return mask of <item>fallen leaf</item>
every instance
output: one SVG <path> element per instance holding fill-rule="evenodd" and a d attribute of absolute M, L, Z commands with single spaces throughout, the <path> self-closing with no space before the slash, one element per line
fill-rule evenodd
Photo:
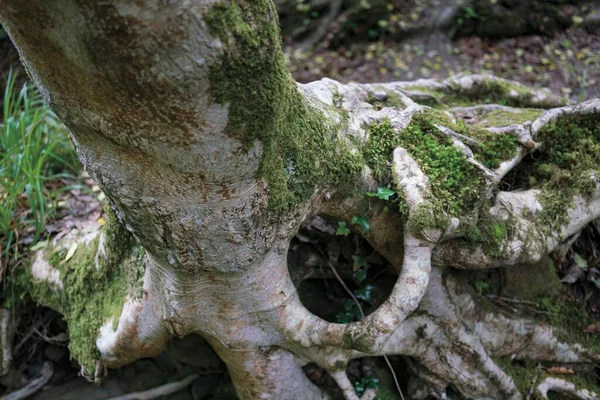
<path fill-rule="evenodd" d="M 571 375 L 575 373 L 574 370 L 566 367 L 551 367 L 547 369 L 547 372 L 551 374 L 562 375 Z"/>
<path fill-rule="evenodd" d="M 600 333 L 600 321 L 590 325 L 584 329 L 584 332 L 588 334 L 596 334 Z"/>
<path fill-rule="evenodd" d="M 45 241 L 40 241 L 34 245 L 30 247 L 31 252 L 32 251 L 36 251 L 46 247 L 48 244 L 48 240 L 43 240 Z"/>
<path fill-rule="evenodd" d="M 76 251 L 78 246 L 76 242 L 74 242 L 70 247 L 68 251 L 64 260 L 64 262 L 65 262 L 72 258 Z"/>
<path fill-rule="evenodd" d="M 581 256 L 577 253 L 574 253 L 574 258 L 573 256 L 574 261 L 581 270 L 586 271 L 588 267 L 587 261 Z"/>

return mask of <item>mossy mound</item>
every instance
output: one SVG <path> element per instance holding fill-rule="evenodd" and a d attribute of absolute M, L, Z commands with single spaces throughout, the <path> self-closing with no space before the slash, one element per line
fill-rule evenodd
<path fill-rule="evenodd" d="M 6 293 L 19 294 L 5 300 L 14 307 L 28 295 L 39 305 L 49 307 L 63 314 L 68 325 L 70 355 L 76 360 L 89 372 L 93 373 L 100 355 L 96 343 L 101 326 L 112 320 L 115 330 L 124 303 L 128 297 L 133 298 L 141 297 L 145 262 L 145 252 L 139 247 L 135 245 L 133 237 L 118 222 L 112 215 L 106 224 L 91 242 L 79 241 L 79 245 L 66 248 L 60 246 L 46 249 L 44 258 L 48 260 L 51 267 L 59 271 L 62 288 L 57 288 L 47 282 L 38 281 L 32 274 L 30 268 L 18 268 L 8 276 L 9 288 Z"/>

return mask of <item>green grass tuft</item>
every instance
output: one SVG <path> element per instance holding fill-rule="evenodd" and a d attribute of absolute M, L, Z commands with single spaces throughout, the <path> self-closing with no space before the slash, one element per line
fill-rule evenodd
<path fill-rule="evenodd" d="M 43 232 L 48 215 L 51 210 L 50 205 L 65 188 L 51 189 L 46 183 L 62 178 L 73 178 L 72 173 L 76 172 L 80 167 L 70 142 L 66 129 L 53 114 L 32 86 L 24 84 L 20 90 L 15 89 L 15 75 L 10 73 L 4 91 L 2 114 L 0 122 L 0 248 L 1 256 L 6 260 L 18 256 L 15 243 L 20 233 L 33 234 L 36 241 Z"/>

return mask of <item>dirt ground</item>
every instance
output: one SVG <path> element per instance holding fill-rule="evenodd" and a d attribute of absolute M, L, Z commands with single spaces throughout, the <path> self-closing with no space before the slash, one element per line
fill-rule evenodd
<path fill-rule="evenodd" d="M 303 83 L 326 77 L 345 82 L 387 82 L 431 78 L 440 79 L 460 73 L 492 73 L 501 77 L 515 80 L 531 86 L 547 88 L 556 93 L 566 95 L 571 101 L 580 101 L 600 96 L 600 36 L 591 35 L 582 28 L 572 28 L 552 36 L 536 35 L 498 40 L 483 39 L 476 37 L 467 37 L 454 41 L 441 34 L 407 40 L 401 43 L 386 42 L 359 43 L 334 50 L 319 49 L 311 53 L 297 54 L 291 46 L 287 50 L 288 64 L 297 80 Z"/>

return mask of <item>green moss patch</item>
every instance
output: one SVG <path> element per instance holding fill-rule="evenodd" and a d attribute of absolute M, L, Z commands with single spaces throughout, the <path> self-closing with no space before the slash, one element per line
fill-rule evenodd
<path fill-rule="evenodd" d="M 477 125 L 484 127 L 497 127 L 506 126 L 514 124 L 521 124 L 529 121 L 533 122 L 538 118 L 543 110 L 532 108 L 525 108 L 523 109 L 518 109 L 518 112 L 514 112 L 502 110 L 497 110 L 486 113 L 480 116 Z"/>
<path fill-rule="evenodd" d="M 577 390 L 581 390 L 585 389 L 591 392 L 598 393 L 600 388 L 595 384 L 593 376 L 589 376 L 577 374 L 569 375 L 554 375 L 547 372 L 546 368 L 552 365 L 544 366 L 538 369 L 539 363 L 529 361 L 511 360 L 508 358 L 498 358 L 493 361 L 507 374 L 512 378 L 520 394 L 525 396 L 529 394 L 534 384 L 538 384 L 548 378 L 554 378 L 564 380 L 574 384 Z M 552 392 L 548 394 L 549 399 L 563 399 L 563 395 Z M 535 390 L 531 398 L 534 400 L 543 400 Z"/>
<path fill-rule="evenodd" d="M 593 180 L 592 174 L 600 175 L 600 127 L 596 116 L 573 116 L 563 117 L 543 128 L 536 139 L 542 143 L 542 149 L 535 155 L 536 163 L 529 178 L 530 185 L 543 188 L 538 198 L 543 207 L 540 217 L 542 223 L 547 224 L 553 229 L 566 222 L 567 212 L 572 205 L 573 197 L 577 195 L 587 197 L 593 194 L 596 185 Z"/>
<path fill-rule="evenodd" d="M 218 104 L 229 104 L 229 119 L 226 131 L 230 136 L 240 138 L 249 149 L 257 140 L 261 142 L 263 151 L 259 177 L 265 178 L 269 188 L 269 209 L 277 211 L 287 210 L 310 198 L 319 184 L 326 184 L 337 187 L 345 187 L 357 180 L 363 165 L 360 156 L 351 152 L 347 144 L 340 139 L 337 126 L 319 110 L 310 106 L 299 92 L 285 65 L 282 53 L 276 14 L 271 1 L 259 0 L 243 6 L 238 1 L 226 1 L 217 5 L 205 15 L 205 19 L 214 35 L 220 38 L 224 47 L 224 55 L 221 62 L 213 67 L 210 74 L 211 94 Z"/>
<path fill-rule="evenodd" d="M 384 100 L 379 100 L 375 97 L 374 93 L 370 93 L 366 99 L 367 103 L 372 104 L 378 110 L 379 110 L 385 107 L 390 107 L 394 108 L 403 109 L 406 107 L 400 95 L 394 91 L 387 89 L 383 87 L 376 87 L 376 89 L 382 92 L 386 95 Z"/>
<path fill-rule="evenodd" d="M 519 107 L 531 107 L 535 96 L 533 90 L 523 85 L 514 82 L 499 80 L 487 80 L 474 84 L 471 88 L 466 89 L 458 85 L 452 85 L 438 89 L 434 89 L 420 85 L 410 85 L 403 88 L 406 93 L 416 101 L 422 104 L 437 108 L 462 107 L 484 104 L 498 104 L 506 106 Z M 552 98 L 546 105 L 545 103 L 535 105 L 544 108 L 550 108 L 558 105 Z"/>
<path fill-rule="evenodd" d="M 440 209 L 435 211 L 441 211 L 449 216 L 456 216 L 466 209 L 470 210 L 479 199 L 484 186 L 484 182 L 481 172 L 468 162 L 463 154 L 453 144 L 451 139 L 436 128 L 433 124 L 440 123 L 450 125 L 449 121 L 441 114 L 435 113 L 419 113 L 414 115 L 412 120 L 408 127 L 400 132 L 396 132 L 389 121 L 378 122 L 368 127 L 369 135 L 369 140 L 363 150 L 363 154 L 367 163 L 373 171 L 376 177 L 383 185 L 391 183 L 391 165 L 393 150 L 398 147 L 406 149 L 419 165 L 422 170 L 429 178 L 432 191 L 432 202 Z M 423 214 L 427 214 L 427 210 L 423 210 Z"/>
<path fill-rule="evenodd" d="M 144 271 L 143 254 L 141 248 L 134 246 L 134 238 L 112 216 L 103 228 L 104 238 L 103 248 L 106 254 L 99 250 L 99 234 L 88 246 L 79 245 L 71 259 L 65 261 L 67 250 L 48 249 L 51 254 L 49 258 L 50 264 L 59 271 L 64 288 L 55 291 L 45 282 L 36 281 L 28 268 L 22 268 L 9 275 L 9 283 L 12 287 L 10 292 L 19 293 L 28 293 L 37 303 L 54 309 L 63 314 L 68 324 L 70 341 L 69 348 L 72 357 L 89 371 L 93 372 L 100 355 L 96 345 L 100 327 L 112 318 L 115 330 L 124 303 L 128 295 L 134 298 L 141 297 Z"/>

